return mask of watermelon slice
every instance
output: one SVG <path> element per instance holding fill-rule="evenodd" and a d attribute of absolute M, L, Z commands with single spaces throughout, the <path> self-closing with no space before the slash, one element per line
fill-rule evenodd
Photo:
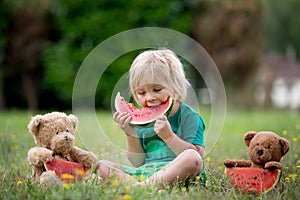
<path fill-rule="evenodd" d="M 54 159 L 50 161 L 45 163 L 44 164 L 44 165 L 47 171 L 51 170 L 55 172 L 55 173 L 60 179 L 61 180 L 67 183 L 70 183 L 75 182 L 82 179 L 86 173 L 90 168 L 86 167 L 79 163 L 62 160 L 58 160 Z"/>
<path fill-rule="evenodd" d="M 246 193 L 250 192 L 265 193 L 274 188 L 279 181 L 281 176 L 281 170 L 273 170 L 271 171 L 267 169 L 256 168 L 244 167 L 237 167 L 233 168 L 226 168 L 224 173 L 228 176 L 231 183 L 234 187 L 242 190 Z"/>
<path fill-rule="evenodd" d="M 115 100 L 115 107 L 118 112 L 127 112 L 131 115 L 132 119 L 129 124 L 140 126 L 148 126 L 153 122 L 159 117 L 163 115 L 168 115 L 171 110 L 173 103 L 173 98 L 169 97 L 167 101 L 159 105 L 151 107 L 144 107 L 140 109 L 136 108 L 132 103 L 125 102 L 127 101 L 121 96 L 119 92 L 118 92 L 116 97 Z"/>

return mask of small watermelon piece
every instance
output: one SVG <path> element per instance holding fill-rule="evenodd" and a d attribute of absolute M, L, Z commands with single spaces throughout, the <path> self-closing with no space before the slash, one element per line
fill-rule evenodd
<path fill-rule="evenodd" d="M 228 176 L 231 183 L 234 187 L 242 190 L 246 193 L 250 192 L 265 193 L 274 188 L 279 181 L 281 176 L 281 170 L 273 170 L 271 171 L 267 169 L 256 168 L 244 167 L 236 167 L 232 168 L 226 168 L 224 173 Z"/>
<path fill-rule="evenodd" d="M 53 159 L 51 161 L 44 163 L 44 165 L 47 171 L 54 171 L 57 176 L 58 177 L 63 181 L 67 183 L 70 183 L 75 182 L 82 179 L 86 173 L 87 173 L 90 168 L 86 167 L 80 163 L 73 162 L 62 160 Z"/>
<path fill-rule="evenodd" d="M 169 97 L 167 101 L 159 105 L 150 107 L 144 107 L 140 109 L 136 108 L 134 104 L 126 102 L 126 100 L 120 94 L 120 92 L 118 92 L 116 97 L 115 100 L 115 107 L 118 112 L 127 112 L 131 115 L 132 119 L 129 124 L 140 126 L 145 126 L 150 124 L 156 120 L 159 117 L 163 115 L 168 115 L 173 105 L 173 98 Z"/>

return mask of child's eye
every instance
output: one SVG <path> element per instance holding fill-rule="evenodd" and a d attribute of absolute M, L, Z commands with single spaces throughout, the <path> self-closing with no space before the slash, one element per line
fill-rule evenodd
<path fill-rule="evenodd" d="M 139 92 L 137 92 L 139 96 L 140 95 L 144 95 L 146 93 L 143 91 Z"/>
<path fill-rule="evenodd" d="M 162 90 L 161 88 L 156 88 L 155 87 L 154 92 L 158 92 Z"/>

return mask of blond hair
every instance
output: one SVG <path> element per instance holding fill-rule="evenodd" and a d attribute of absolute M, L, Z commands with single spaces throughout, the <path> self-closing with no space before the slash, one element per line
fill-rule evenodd
<path fill-rule="evenodd" d="M 136 96 L 135 91 L 140 87 L 146 82 L 153 81 L 153 83 L 160 84 L 170 89 L 174 94 L 174 99 L 181 101 L 185 99 L 187 92 L 187 88 L 190 84 L 188 80 L 186 79 L 184 71 L 183 66 L 179 59 L 173 51 L 166 49 L 161 49 L 157 50 L 151 50 L 145 51 L 138 55 L 133 62 L 130 68 L 129 75 L 129 79 L 130 89 L 136 101 Z"/>

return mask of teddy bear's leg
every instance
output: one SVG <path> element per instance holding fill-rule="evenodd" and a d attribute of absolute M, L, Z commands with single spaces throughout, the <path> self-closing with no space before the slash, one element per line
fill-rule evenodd
<path fill-rule="evenodd" d="M 61 185 L 62 183 L 58 177 L 56 175 L 54 171 L 47 171 L 43 173 L 42 174 L 40 177 L 40 184 L 48 186 L 53 185 Z"/>

